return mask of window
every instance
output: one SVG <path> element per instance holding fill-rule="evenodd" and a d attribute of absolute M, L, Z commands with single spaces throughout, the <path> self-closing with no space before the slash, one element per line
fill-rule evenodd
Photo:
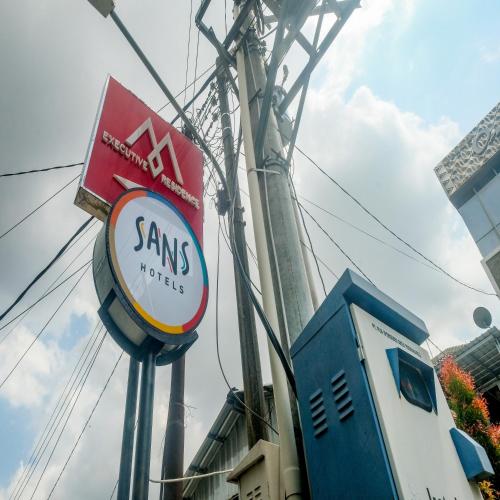
<path fill-rule="evenodd" d="M 403 394 L 404 398 L 411 404 L 423 409 L 428 412 L 433 412 L 438 413 L 437 406 L 435 383 L 435 374 L 433 366 L 399 348 L 386 349 L 389 364 L 392 372 L 399 397 Z"/>
<path fill-rule="evenodd" d="M 408 402 L 421 408 L 431 413 L 433 407 L 432 401 L 425 381 L 420 370 L 400 359 L 399 367 L 400 381 L 400 391 Z"/>

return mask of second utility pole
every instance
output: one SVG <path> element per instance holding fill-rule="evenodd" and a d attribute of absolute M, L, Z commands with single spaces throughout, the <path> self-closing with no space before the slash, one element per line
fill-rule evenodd
<path fill-rule="evenodd" d="M 235 156 L 234 147 L 234 139 L 232 130 L 227 91 L 228 81 L 222 65 L 218 59 L 217 85 L 224 152 L 224 159 L 230 204 L 229 213 L 229 236 L 234 250 L 233 261 L 239 329 L 244 392 L 244 402 L 249 407 L 245 409 L 249 450 L 253 447 L 259 439 L 268 440 L 268 433 L 265 424 L 261 419 L 266 413 L 265 408 L 260 361 L 253 305 L 244 284 L 237 259 L 239 259 L 245 273 L 249 276 L 249 269 L 243 215 L 243 208 L 241 204 L 237 172 L 238 160 Z"/>

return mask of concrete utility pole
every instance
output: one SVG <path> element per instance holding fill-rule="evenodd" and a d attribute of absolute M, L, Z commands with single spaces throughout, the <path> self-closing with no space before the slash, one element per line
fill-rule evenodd
<path fill-rule="evenodd" d="M 245 150 L 245 154 L 255 238 L 259 264 L 259 272 L 264 310 L 272 327 L 275 332 L 281 332 L 276 299 L 281 296 L 277 292 L 280 283 L 273 279 L 271 259 L 273 254 L 269 251 L 269 238 L 266 232 L 265 213 L 267 204 L 262 203 L 262 193 L 259 186 L 259 181 L 254 148 L 254 133 L 249 104 L 253 95 L 249 93 L 247 77 L 247 68 L 250 64 L 250 58 L 246 46 L 246 35 L 239 40 L 236 56 L 238 75 L 241 121 Z M 269 354 L 270 358 L 280 443 L 281 498 L 294 499 L 298 500 L 303 498 L 304 489 L 301 483 L 301 477 L 287 381 L 282 367 L 273 348 L 269 342 Z M 299 239 L 292 209 L 290 213 L 292 223 L 288 222 L 295 230 L 295 238 Z M 235 3 L 235 18 L 240 13 L 240 5 Z M 293 264 L 303 267 L 303 260 Z M 278 146 L 278 151 L 282 150 L 281 142 Z M 273 114 L 271 123 L 276 123 Z M 289 244 L 285 240 L 284 247 Z M 284 312 L 280 306 L 279 311 Z M 312 315 L 312 303 L 310 309 Z M 284 178 L 286 184 L 288 179 Z"/>
<path fill-rule="evenodd" d="M 313 314 L 314 310 L 296 222 L 294 204 L 289 183 L 289 165 L 286 161 L 281 137 L 273 106 L 271 106 L 263 143 L 262 160 L 257 167 L 262 204 L 265 220 L 268 249 L 270 254 L 277 305 L 284 319 L 289 342 L 293 343 L 302 331 Z M 249 30 L 247 35 L 248 63 L 246 67 L 250 104 L 252 126 L 254 136 L 260 120 L 263 92 L 266 87 L 267 79 L 263 47 L 254 30 Z M 260 155 L 256 150 L 257 163 Z"/>
<path fill-rule="evenodd" d="M 300 334 L 314 313 L 310 284 L 304 259 L 295 212 L 295 203 L 290 189 L 289 176 L 289 165 L 284 157 L 282 141 L 273 107 L 271 106 L 264 136 L 263 149 L 261 154 L 262 162 L 256 164 L 267 243 L 275 295 L 275 301 L 280 322 L 280 334 L 282 346 L 288 356 L 288 348 Z M 256 36 L 255 30 L 249 29 L 246 38 L 247 59 L 246 72 L 250 101 L 250 113 L 254 138 L 260 121 L 263 95 L 267 80 L 263 46 Z M 290 406 L 293 422 L 298 461 L 301 466 L 302 484 L 306 483 L 307 477 L 302 444 L 302 436 L 296 401 L 290 390 Z M 258 162 L 258 152 L 254 154 Z"/>
<path fill-rule="evenodd" d="M 185 354 L 172 363 L 171 382 L 171 386 L 168 413 L 165 435 L 165 442 L 163 451 L 162 470 L 161 479 L 168 479 L 179 478 L 183 476 L 184 458 L 185 413 L 184 398 L 185 376 Z M 160 491 L 160 500 L 182 500 L 182 482 L 177 482 L 173 483 L 162 483 Z"/>
<path fill-rule="evenodd" d="M 233 245 L 233 263 L 237 305 L 244 392 L 244 402 L 252 411 L 245 409 L 247 427 L 248 445 L 251 449 L 259 439 L 268 440 L 268 433 L 264 422 L 258 417 L 266 415 L 260 361 L 253 306 L 242 278 L 238 258 L 245 273 L 249 276 L 249 269 L 243 215 L 243 208 L 241 204 L 237 172 L 238 160 L 235 156 L 233 135 L 227 93 L 228 81 L 220 60 L 217 60 L 217 84 L 224 151 L 224 159 L 230 204 L 229 213 L 229 236 Z"/>

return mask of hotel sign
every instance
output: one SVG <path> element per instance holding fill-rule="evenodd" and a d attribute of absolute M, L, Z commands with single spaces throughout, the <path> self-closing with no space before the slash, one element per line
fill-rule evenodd
<path fill-rule="evenodd" d="M 178 346 L 193 342 L 197 335 L 193 333 L 205 313 L 208 297 L 208 277 L 206 265 L 200 244 L 186 219 L 174 205 L 160 195 L 149 190 L 138 188 L 124 192 L 113 205 L 105 224 L 96 241 L 93 268 L 97 294 L 102 307 L 99 314 L 105 325 L 121 346 L 134 356 L 149 337 L 169 346 Z"/>
<path fill-rule="evenodd" d="M 181 133 L 155 113 L 138 98 L 110 76 L 106 83 L 96 120 L 79 187 L 75 201 L 76 205 L 102 220 L 106 218 L 109 208 L 124 190 L 134 187 L 144 187 L 162 195 L 179 209 L 193 228 L 198 239 L 202 241 L 203 207 L 202 197 L 203 189 L 203 157 L 201 151 Z"/>

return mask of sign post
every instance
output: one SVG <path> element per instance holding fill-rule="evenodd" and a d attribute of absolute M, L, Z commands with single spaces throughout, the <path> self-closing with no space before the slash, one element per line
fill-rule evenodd
<path fill-rule="evenodd" d="M 148 498 L 155 368 L 158 358 L 161 364 L 170 363 L 182 356 L 197 338 L 196 328 L 204 314 L 208 299 L 208 275 L 201 247 L 193 230 L 183 215 L 172 203 L 153 191 L 136 187 L 121 194 L 115 202 L 97 239 L 94 250 L 93 269 L 96 290 L 101 306 L 98 312 L 104 324 L 117 343 L 135 359 L 142 363 L 132 498 L 141 500 Z M 130 486 L 131 450 L 134 432 L 130 428 L 135 415 L 135 406 L 130 398 L 136 399 L 137 387 L 137 372 L 134 376 L 131 359 L 119 481 L 120 500 L 128 498 Z"/>
<path fill-rule="evenodd" d="M 133 499 L 145 499 L 148 495 L 155 365 L 170 364 L 183 355 L 198 337 L 195 329 L 204 315 L 208 297 L 208 276 L 202 251 L 203 223 L 203 155 L 195 145 L 114 79 L 108 76 L 99 108 L 75 202 L 81 208 L 105 222 L 94 247 L 93 272 L 97 294 L 101 305 L 99 314 L 108 331 L 119 345 L 131 356 L 127 390 L 118 491 L 118 500 L 129 500 L 137 402 L 139 362 L 142 362 L 133 488 Z"/>
<path fill-rule="evenodd" d="M 135 426 L 139 377 L 139 362 L 130 356 L 129 365 L 125 410 L 122 437 L 122 442 L 117 496 L 117 500 L 129 500 L 131 479 L 134 444 Z"/>

